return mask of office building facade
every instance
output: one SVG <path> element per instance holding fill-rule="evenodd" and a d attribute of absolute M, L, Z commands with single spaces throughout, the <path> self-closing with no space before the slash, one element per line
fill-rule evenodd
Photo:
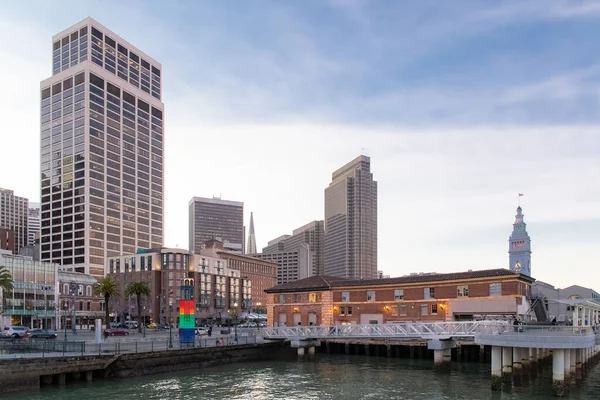
<path fill-rule="evenodd" d="M 251 254 L 251 256 L 259 259 L 277 263 L 277 284 L 285 283 L 313 276 L 313 272 L 312 253 L 308 244 L 302 242 L 294 251 L 282 251 L 267 253 Z"/>
<path fill-rule="evenodd" d="M 4 228 L 0 227 L 0 250 L 6 250 L 15 255 L 15 238 L 14 231 Z"/>
<path fill-rule="evenodd" d="M 28 245 L 34 245 L 39 242 L 40 238 L 40 214 L 41 216 L 40 208 L 40 204 L 38 203 L 29 202 L 28 213 Z"/>
<path fill-rule="evenodd" d="M 329 275 L 357 279 L 372 279 L 377 277 L 377 182 L 373 180 L 373 175 L 370 170 L 370 157 L 361 155 L 332 174 L 332 181 L 325 190 L 325 227 L 325 265 L 324 274 Z"/>
<path fill-rule="evenodd" d="M 2 299 L 0 303 L 0 322 L 2 327 L 14 325 L 36 328 L 44 327 L 49 328 L 56 328 L 56 319 L 59 307 L 58 300 L 58 264 L 34 261 L 30 258 L 11 254 L 7 251 L 0 249 L 0 267 L 4 267 L 10 274 L 13 280 L 13 289 L 11 293 L 5 294 L 0 292 Z"/>
<path fill-rule="evenodd" d="M 164 165 L 163 159 L 164 145 L 161 65 L 132 45 L 91 18 L 87 18 L 53 37 L 53 76 L 41 82 L 41 260 L 60 264 L 73 271 L 87 273 L 97 277 L 105 276 L 106 258 L 126 253 L 134 253 L 137 248 L 161 247 L 163 243 Z"/>
<path fill-rule="evenodd" d="M 221 241 L 229 251 L 245 254 L 243 211 L 244 206 L 243 202 L 224 200 L 217 198 L 209 198 L 193 197 L 189 203 L 189 251 L 199 254 L 205 242 L 214 239 Z"/>
<path fill-rule="evenodd" d="M 183 279 L 192 278 L 194 283 L 195 316 L 197 324 L 208 319 L 215 321 L 228 318 L 235 313 L 239 314 L 252 306 L 252 284 L 250 280 L 241 276 L 241 271 L 229 268 L 227 260 L 203 255 L 196 255 L 186 250 L 165 248 L 141 250 L 134 254 L 108 258 L 108 273 L 118 282 L 120 293 L 125 293 L 126 288 L 130 283 L 140 281 L 146 282 L 151 290 L 151 297 L 141 299 L 142 313 L 139 317 L 147 321 L 179 324 L 179 310 L 180 290 Z M 109 310 L 117 319 L 131 315 L 134 319 L 138 319 L 136 298 L 121 297 L 110 301 Z"/>
<path fill-rule="evenodd" d="M 28 244 L 28 213 L 29 203 L 27 198 L 16 196 L 12 190 L 4 189 L 0 188 L 0 227 L 13 232 L 14 236 L 14 246 L 13 253 L 17 254 L 20 249 Z"/>

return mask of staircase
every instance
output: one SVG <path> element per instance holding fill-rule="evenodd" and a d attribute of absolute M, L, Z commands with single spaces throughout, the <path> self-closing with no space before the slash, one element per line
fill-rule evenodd
<path fill-rule="evenodd" d="M 548 315 L 545 306 L 543 298 L 540 296 L 538 296 L 530 299 L 531 305 L 530 309 L 528 310 L 527 314 L 530 314 L 532 310 L 535 313 L 536 319 L 538 323 L 548 322 Z"/>

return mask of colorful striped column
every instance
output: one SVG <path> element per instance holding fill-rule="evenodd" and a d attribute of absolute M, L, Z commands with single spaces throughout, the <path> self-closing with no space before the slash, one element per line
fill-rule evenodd
<path fill-rule="evenodd" d="M 193 343 L 195 339 L 195 323 L 194 304 L 194 300 L 180 300 L 180 308 L 179 331 L 179 337 L 180 343 Z"/>

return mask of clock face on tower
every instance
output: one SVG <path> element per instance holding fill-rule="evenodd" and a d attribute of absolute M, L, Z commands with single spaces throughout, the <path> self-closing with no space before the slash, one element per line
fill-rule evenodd
<path fill-rule="evenodd" d="M 520 272 L 522 268 L 522 266 L 520 262 L 521 261 L 516 261 L 514 265 L 514 270 L 518 272 Z"/>

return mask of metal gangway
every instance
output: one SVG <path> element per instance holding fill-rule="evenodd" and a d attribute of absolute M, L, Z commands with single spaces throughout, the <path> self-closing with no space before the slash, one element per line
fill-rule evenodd
<path fill-rule="evenodd" d="M 457 337 L 473 338 L 480 330 L 486 330 L 493 326 L 509 326 L 509 321 L 499 321 L 487 320 L 485 321 L 443 322 L 418 322 L 379 324 L 357 325 L 303 326 L 279 327 L 263 328 L 262 332 L 265 339 L 281 339 L 286 340 L 309 339 L 338 339 L 369 338 L 373 339 L 382 338 L 398 339 L 405 338 L 440 339 L 459 338 Z"/>

